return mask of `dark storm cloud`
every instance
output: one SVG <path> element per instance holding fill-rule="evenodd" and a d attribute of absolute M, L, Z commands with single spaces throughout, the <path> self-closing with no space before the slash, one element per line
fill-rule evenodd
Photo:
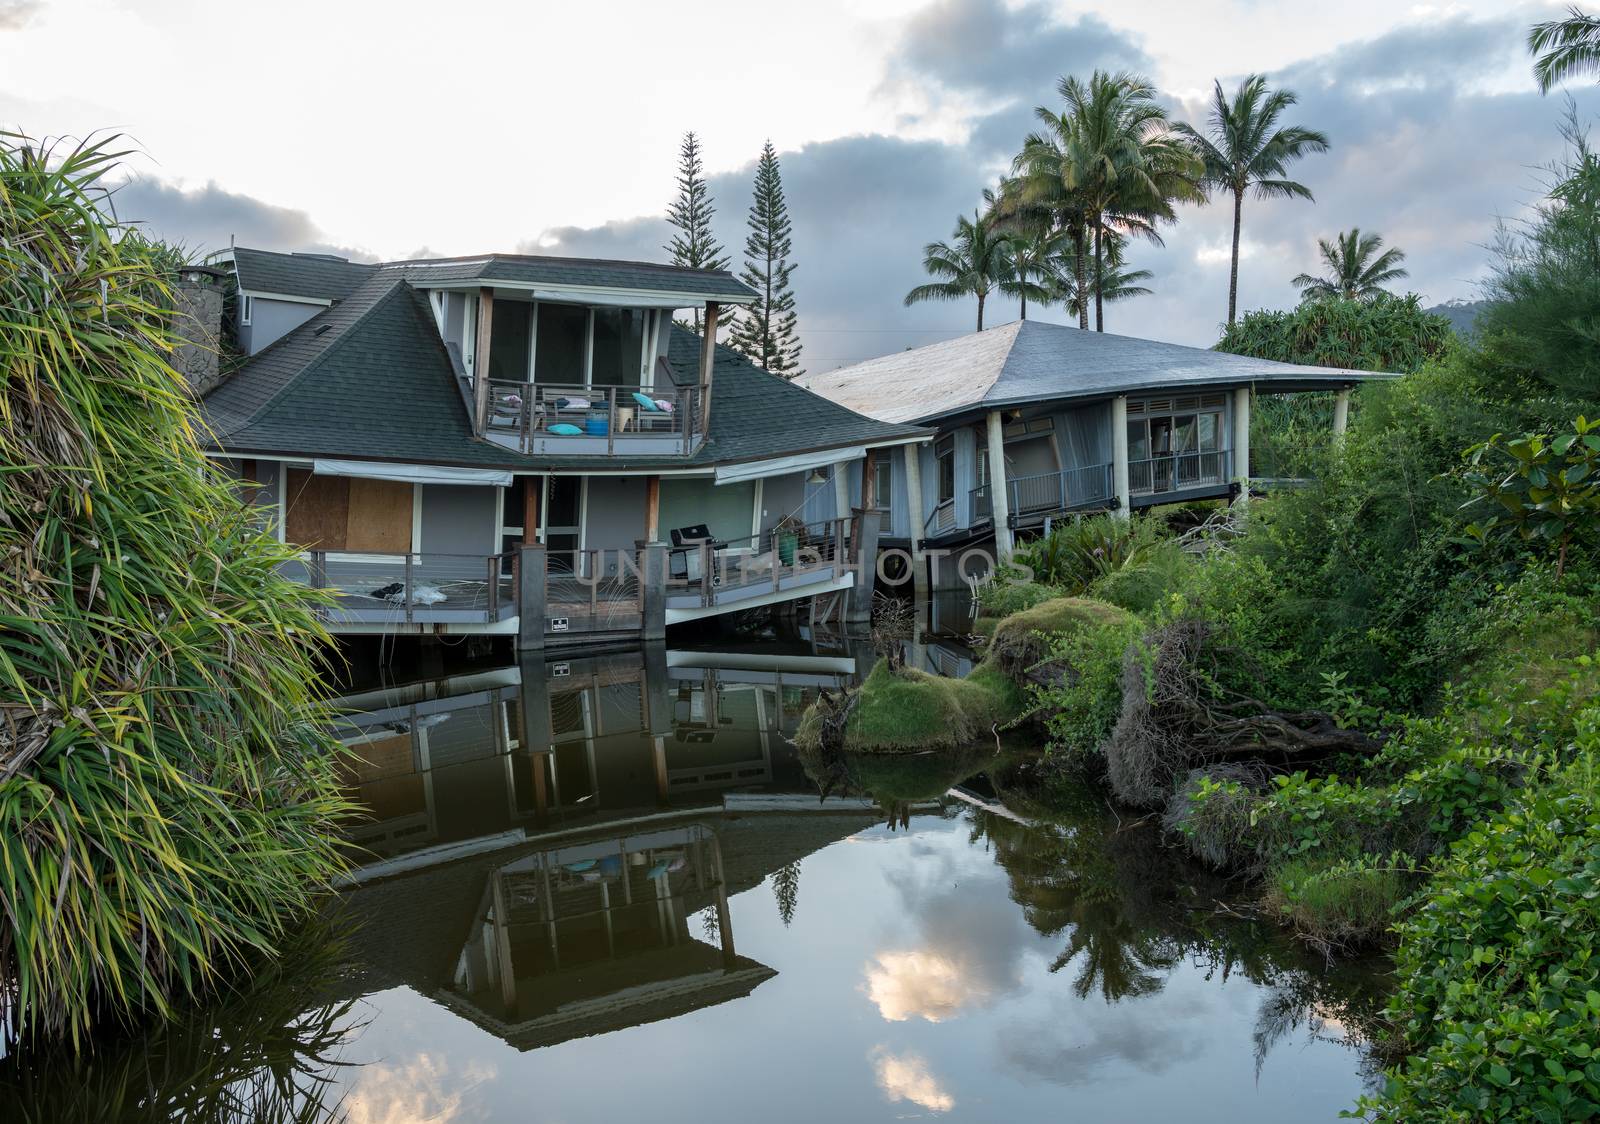
<path fill-rule="evenodd" d="M 1058 20 L 1052 5 L 1036 2 L 1009 9 L 1001 0 L 937 0 L 908 19 L 890 69 L 890 80 L 933 84 L 947 89 L 972 92 L 1007 101 L 1020 98 L 1030 105 L 1047 100 L 1061 74 L 1099 69 L 1148 69 L 1151 61 L 1142 49 L 1125 35 L 1089 14 L 1067 24 Z"/>
<path fill-rule="evenodd" d="M 113 195 L 113 204 L 120 219 L 141 223 L 150 235 L 183 244 L 192 251 L 205 252 L 226 248 L 231 242 L 260 249 L 335 253 L 358 260 L 377 260 L 369 253 L 331 244 L 328 238 L 305 211 L 273 205 L 244 194 L 228 191 L 213 183 L 189 191 L 151 178 L 136 178 L 120 186 Z"/>

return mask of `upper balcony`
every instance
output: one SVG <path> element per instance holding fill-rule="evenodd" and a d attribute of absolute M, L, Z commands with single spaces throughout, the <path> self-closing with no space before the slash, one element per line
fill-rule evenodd
<path fill-rule="evenodd" d="M 725 274 L 620 263 L 592 263 L 604 277 L 607 268 L 617 273 L 616 286 L 556 284 L 546 281 L 520 282 L 504 271 L 514 262 L 495 258 L 496 275 L 466 279 L 448 275 L 420 279 L 472 413 L 475 431 L 489 441 L 531 456 L 688 456 L 705 440 L 711 392 L 711 354 L 705 347 L 691 383 L 667 364 L 675 311 L 684 310 L 707 322 L 726 324 L 733 307 L 755 295 Z"/>

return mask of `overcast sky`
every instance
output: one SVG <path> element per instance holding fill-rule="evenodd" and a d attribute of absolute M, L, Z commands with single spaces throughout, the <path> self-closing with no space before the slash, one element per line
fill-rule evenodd
<path fill-rule="evenodd" d="M 797 292 L 808 368 L 822 369 L 971 330 L 973 302 L 902 308 L 903 293 L 921 280 L 921 245 L 943 237 L 1007 163 L 1061 74 L 1130 67 L 1151 76 L 1177 116 L 1200 121 L 1212 82 L 1259 71 L 1301 95 L 1288 120 L 1324 130 L 1334 147 L 1295 166 L 1317 202 L 1246 202 L 1241 307 L 1292 305 L 1291 275 L 1314 267 L 1316 239 L 1357 224 L 1407 251 L 1411 286 L 1430 302 L 1475 296 L 1497 217 L 1518 215 L 1535 196 L 1538 167 L 1560 154 L 1561 96 L 1538 96 L 1523 45 L 1529 24 L 1562 12 L 1561 4 L 1492 2 L 1409 4 L 1395 0 L 1061 3 L 990 0 L 809 0 L 808 4 L 702 0 L 693 4 L 283 0 L 251 5 L 197 0 L 0 0 L 0 123 L 37 136 L 122 130 L 139 146 L 118 209 L 193 247 L 333 248 L 365 258 L 523 250 L 659 260 L 683 130 L 701 134 L 723 239 L 738 258 L 754 160 L 766 137 L 778 147 L 795 230 Z M 1184 208 L 1164 247 L 1139 248 L 1135 264 L 1153 271 L 1155 293 L 1109 309 L 1110 330 L 1209 346 L 1225 313 L 1229 207 Z M 1588 82 L 1571 87 L 1585 121 L 1600 110 L 1600 90 Z M 1010 300 L 991 302 L 991 325 L 1017 315 Z"/>

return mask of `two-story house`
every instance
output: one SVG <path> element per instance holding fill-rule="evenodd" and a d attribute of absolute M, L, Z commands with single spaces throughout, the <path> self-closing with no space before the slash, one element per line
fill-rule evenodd
<path fill-rule="evenodd" d="M 840 601 L 857 583 L 855 561 L 873 555 L 871 519 L 849 510 L 844 467 L 889 448 L 928 439 L 918 427 L 874 420 L 759 369 L 729 349 L 710 345 L 715 325 L 755 295 L 729 274 L 644 263 L 504 254 L 367 264 L 328 257 L 233 248 L 211 263 L 230 275 L 226 311 L 241 357 L 201 399 L 210 450 L 248 485 L 282 540 L 305 547 L 295 576 L 338 592 L 328 623 L 335 632 L 505 633 L 529 646 L 587 637 L 647 636 L 671 623 L 821 595 Z M 712 327 L 703 337 L 675 323 L 674 314 L 697 308 Z"/>

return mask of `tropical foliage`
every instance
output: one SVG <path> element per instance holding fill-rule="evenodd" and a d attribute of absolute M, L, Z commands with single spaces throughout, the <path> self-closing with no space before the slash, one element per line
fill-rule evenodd
<path fill-rule="evenodd" d="M 1291 311 L 1269 310 L 1250 311 L 1225 331 L 1215 350 L 1277 361 L 1358 370 L 1401 373 L 1418 371 L 1426 362 L 1444 354 L 1453 339 L 1447 318 L 1422 309 L 1419 297 L 1382 294 L 1367 301 L 1339 298 L 1308 302 Z"/>
<path fill-rule="evenodd" d="M 160 1015 L 225 975 L 248 954 L 273 952 L 290 917 L 305 910 L 339 867 L 331 826 L 342 810 L 314 652 L 324 637 L 311 591 L 278 575 L 289 554 L 214 473 L 197 446 L 185 386 L 166 361 L 174 340 L 162 259 L 112 218 L 105 191 L 121 155 L 108 139 L 52 148 L 10 135 L 0 140 L 0 526 L 0 678 L 5 684 L 0 741 L 0 1025 L 19 1037 L 67 1036 L 79 1045 L 94 1021 Z"/>
<path fill-rule="evenodd" d="M 1014 166 L 1024 181 L 1024 197 L 1032 203 L 1060 209 L 1059 227 L 1073 231 L 1078 250 L 1077 291 L 1088 292 L 1087 240 L 1093 247 L 1094 276 L 1101 276 L 1109 233 L 1133 234 L 1159 242 L 1158 225 L 1176 220 L 1175 202 L 1200 200 L 1203 163 L 1173 127 L 1149 80 L 1124 72 L 1112 74 L 1096 70 L 1087 83 L 1069 75 L 1058 82 L 1057 90 L 1065 105 L 1060 111 L 1041 106 L 1034 111 L 1044 128 L 1026 137 Z M 1097 292 L 1095 304 L 1097 330 L 1103 330 L 1103 299 Z M 1080 327 L 1087 327 L 1087 308 L 1080 312 Z"/>
<path fill-rule="evenodd" d="M 1204 185 L 1232 197 L 1233 217 L 1227 323 L 1231 328 L 1236 318 L 1238 272 L 1243 200 L 1250 190 L 1260 199 L 1287 198 L 1314 199 L 1309 188 L 1287 177 L 1288 165 L 1308 154 L 1327 151 L 1329 144 L 1325 134 L 1299 126 L 1277 126 L 1284 112 L 1296 103 L 1297 97 L 1291 90 L 1269 90 L 1263 75 L 1250 75 L 1241 84 L 1230 102 L 1217 82 L 1204 133 L 1183 122 L 1175 128 L 1191 142 L 1204 164 Z"/>
<path fill-rule="evenodd" d="M 1303 301 L 1335 298 L 1349 300 L 1371 300 L 1385 292 L 1384 285 L 1409 275 L 1400 265 L 1406 255 L 1396 247 L 1382 252 L 1383 239 L 1373 232 L 1363 236 L 1358 227 L 1339 234 L 1332 240 L 1318 239 L 1319 254 L 1327 272 L 1321 276 L 1302 273 L 1295 276 L 1290 283 L 1300 288 Z"/>
<path fill-rule="evenodd" d="M 909 291 L 903 300 L 906 306 L 921 302 L 960 300 L 975 296 L 977 303 L 977 330 L 982 331 L 986 301 L 992 290 L 1012 288 L 1015 278 L 1010 238 L 979 211 L 971 219 L 959 217 L 951 242 L 932 242 L 924 248 L 923 270 L 939 280 L 922 284 Z"/>
<path fill-rule="evenodd" d="M 1586 14 L 1574 6 L 1569 8 L 1567 18 L 1542 22 L 1533 26 L 1528 39 L 1529 50 L 1536 55 L 1534 73 L 1542 92 L 1547 92 L 1557 84 L 1570 77 L 1600 72 L 1600 19 Z"/>

